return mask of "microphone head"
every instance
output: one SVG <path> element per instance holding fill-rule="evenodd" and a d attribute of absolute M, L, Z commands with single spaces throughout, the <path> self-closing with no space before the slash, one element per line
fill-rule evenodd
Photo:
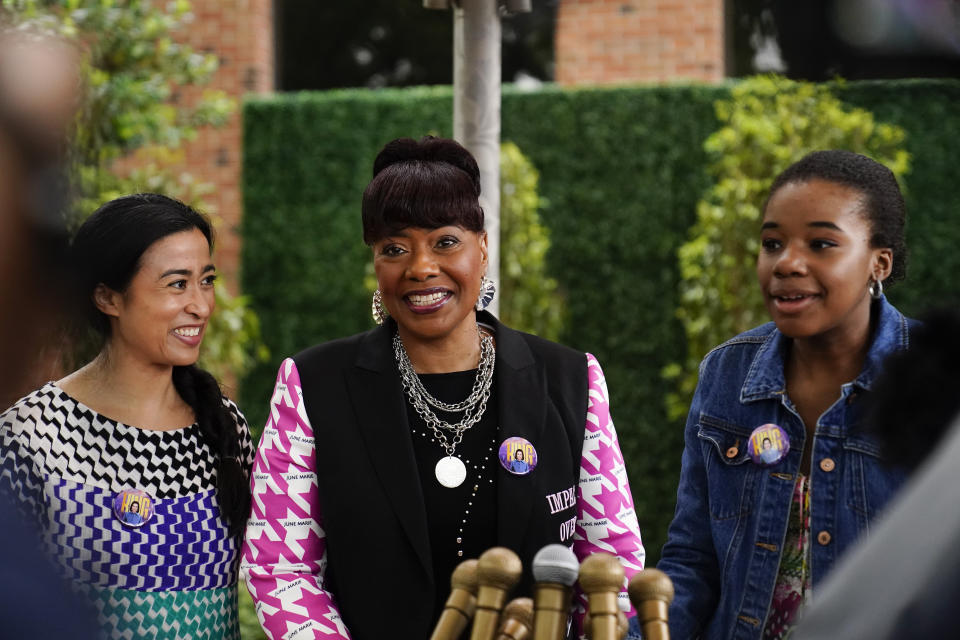
<path fill-rule="evenodd" d="M 524 597 L 520 597 L 510 601 L 504 608 L 501 615 L 502 620 L 510 619 L 518 621 L 529 629 L 533 629 L 534 619 L 534 603 L 532 599 Z"/>
<path fill-rule="evenodd" d="M 510 549 L 503 547 L 493 547 L 484 552 L 478 560 L 478 585 L 497 588 L 506 591 L 511 590 L 520 579 L 522 572 L 522 564 L 520 558 Z"/>
<path fill-rule="evenodd" d="M 475 559 L 469 559 L 458 564 L 451 575 L 451 586 L 452 590 L 460 589 L 476 595 L 478 586 L 477 566 L 479 562 Z"/>
<path fill-rule="evenodd" d="M 650 568 L 634 574 L 629 581 L 628 590 L 631 602 L 639 609 L 639 604 L 644 601 L 657 600 L 668 604 L 673 601 L 674 591 L 671 579 L 663 572 L 654 568 Z"/>
<path fill-rule="evenodd" d="M 582 590 L 587 594 L 610 592 L 616 593 L 620 590 L 623 584 L 625 573 L 623 567 L 615 556 L 602 552 L 596 552 L 587 557 L 580 566 L 579 581 Z"/>
<path fill-rule="evenodd" d="M 539 583 L 545 583 L 560 584 L 568 587 L 573 585 L 579 574 L 579 562 L 572 550 L 561 544 L 552 544 L 544 547 L 537 552 L 532 561 L 532 571 L 535 581 Z"/>

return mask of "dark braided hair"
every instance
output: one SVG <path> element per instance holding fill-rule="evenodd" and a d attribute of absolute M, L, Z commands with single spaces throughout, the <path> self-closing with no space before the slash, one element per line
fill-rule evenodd
<path fill-rule="evenodd" d="M 212 228 L 207 218 L 182 202 L 159 194 L 144 193 L 117 198 L 103 205 L 81 225 L 74 238 L 71 250 L 76 280 L 77 304 L 81 307 L 88 322 L 104 342 L 110 338 L 110 321 L 93 303 L 93 291 L 102 284 L 117 292 L 124 292 L 139 269 L 142 256 L 154 243 L 172 234 L 197 229 L 203 234 L 212 250 L 213 244 Z M 225 402 L 219 385 L 213 376 L 195 365 L 174 367 L 172 376 L 175 389 L 184 401 L 192 408 L 204 442 L 217 458 L 217 489 L 223 515 L 233 536 L 241 533 L 249 513 L 250 491 L 240 458 L 242 454 L 235 421 Z"/>
<path fill-rule="evenodd" d="M 884 284 L 891 284 L 904 278 L 906 273 L 907 254 L 905 236 L 906 212 L 904 200 L 896 179 L 892 171 L 880 163 L 866 156 L 845 150 L 824 150 L 810 153 L 783 171 L 773 182 L 767 199 L 767 203 L 780 188 L 788 184 L 803 183 L 818 179 L 843 185 L 859 190 L 864 196 L 863 214 L 870 226 L 871 232 L 870 247 L 875 248 L 891 248 L 893 255 L 892 270 Z"/>
<path fill-rule="evenodd" d="M 387 143 L 375 158 L 373 169 L 373 178 L 364 191 L 362 205 L 363 239 L 369 245 L 386 236 L 407 227 L 433 229 L 449 225 L 456 225 L 470 231 L 478 232 L 484 229 L 484 214 L 478 200 L 481 191 L 479 166 L 470 152 L 454 140 L 425 136 L 419 141 L 409 138 L 400 138 Z"/>

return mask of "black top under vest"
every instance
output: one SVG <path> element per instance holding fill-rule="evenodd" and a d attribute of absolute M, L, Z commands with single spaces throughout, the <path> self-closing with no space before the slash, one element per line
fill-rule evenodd
<path fill-rule="evenodd" d="M 453 453 L 466 464 L 467 477 L 459 487 L 449 488 L 441 485 L 435 475 L 435 465 L 448 454 L 408 400 L 406 408 L 414 452 L 425 502 L 436 589 L 434 595 L 434 620 L 438 619 L 449 593 L 450 574 L 461 561 L 477 557 L 491 547 L 496 546 L 497 528 L 496 497 L 498 456 L 497 401 L 495 377 L 491 393 L 480 421 L 464 432 L 463 439 Z M 452 404 L 464 400 L 470 393 L 477 374 L 475 370 L 440 374 L 424 374 L 419 377 L 427 391 L 438 400 Z M 439 418 L 453 425 L 463 417 L 463 413 L 453 414 L 433 409 Z M 445 431 L 448 441 L 454 437 Z"/>
<path fill-rule="evenodd" d="M 422 436 L 423 427 L 414 430 L 392 347 L 396 324 L 390 320 L 371 331 L 314 346 L 294 357 L 300 375 L 305 411 L 314 429 L 318 488 L 318 507 L 327 541 L 326 588 L 333 594 L 344 623 L 356 640 L 377 640 L 383 638 L 429 638 L 434 626 L 436 602 L 447 599 L 450 569 L 457 564 L 450 552 L 433 549 L 433 537 L 441 544 L 455 545 L 456 536 L 447 535 L 432 518 L 450 511 L 460 516 L 464 507 L 453 498 L 454 508 L 436 509 L 425 491 L 449 491 L 435 483 L 434 467 L 443 450 Z M 481 541 L 470 519 L 465 532 L 478 537 L 462 541 L 480 550 L 495 545 L 510 548 L 520 556 L 525 571 L 511 597 L 531 594 L 533 581 L 530 567 L 534 554 L 547 543 L 570 543 L 568 522 L 577 516 L 575 504 L 557 512 L 550 497 L 575 487 L 579 479 L 587 406 L 587 360 L 583 353 L 507 328 L 486 312 L 478 312 L 476 320 L 492 327 L 496 338 L 495 397 L 485 410 L 491 426 L 476 425 L 470 431 L 488 428 L 490 436 L 497 434 L 497 447 L 508 437 L 523 437 L 536 448 L 538 465 L 527 475 L 512 475 L 495 460 L 484 469 L 494 473 L 491 495 L 495 517 L 476 519 L 497 530 L 492 544 Z M 460 401 L 470 392 L 466 382 L 450 399 Z M 425 465 L 416 450 L 428 444 L 429 459 Z M 456 450 L 460 454 L 472 446 L 470 433 Z M 442 554 L 446 568 L 433 568 Z M 427 383 L 436 395 L 445 396 L 445 392 Z M 475 556 L 474 548 L 466 546 L 463 553 Z M 480 448 L 490 441 L 480 437 Z"/>

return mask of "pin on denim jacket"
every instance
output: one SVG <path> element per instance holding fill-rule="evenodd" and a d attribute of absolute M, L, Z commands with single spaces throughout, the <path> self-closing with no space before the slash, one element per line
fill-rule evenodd
<path fill-rule="evenodd" d="M 658 567 L 671 577 L 677 594 L 669 611 L 671 639 L 760 639 L 776 582 L 792 497 L 806 437 L 803 421 L 785 392 L 784 357 L 789 340 L 771 322 L 739 335 L 710 352 L 701 363 L 699 383 L 688 415 L 676 512 Z M 839 556 L 857 539 L 902 483 L 903 475 L 881 466 L 878 444 L 859 427 L 864 410 L 863 398 L 880 372 L 885 356 L 908 346 L 910 321 L 883 298 L 873 303 L 874 335 L 861 372 L 854 381 L 843 385 L 840 398 L 818 419 L 814 437 L 810 478 L 810 568 L 814 592 Z M 767 469 L 751 462 L 746 444 L 753 429 L 766 423 L 779 424 L 788 434 L 792 447 L 784 459 Z"/>

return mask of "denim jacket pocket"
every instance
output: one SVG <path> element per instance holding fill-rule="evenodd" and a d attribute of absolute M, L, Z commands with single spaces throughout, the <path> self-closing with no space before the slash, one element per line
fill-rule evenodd
<path fill-rule="evenodd" d="M 739 426 L 701 413 L 699 423 L 698 437 L 701 443 L 701 451 L 708 480 L 710 512 L 713 518 L 719 520 L 739 517 L 749 514 L 752 507 L 751 490 L 754 466 L 751 462 L 747 449 L 747 444 L 750 431 Z"/>
<path fill-rule="evenodd" d="M 878 514 L 901 485 L 905 474 L 892 471 L 883 464 L 877 442 L 871 437 L 860 434 L 848 436 L 843 443 L 845 462 L 845 480 L 848 484 L 847 491 L 847 505 L 856 515 L 858 530 L 866 530 L 869 522 Z"/>

